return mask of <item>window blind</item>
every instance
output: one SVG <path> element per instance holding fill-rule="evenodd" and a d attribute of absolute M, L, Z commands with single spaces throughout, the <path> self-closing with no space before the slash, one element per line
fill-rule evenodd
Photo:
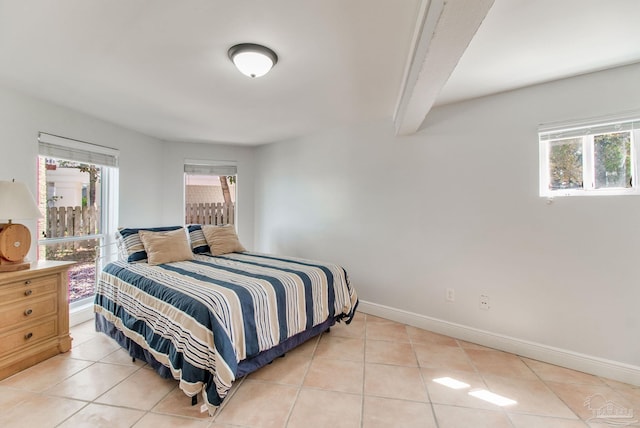
<path fill-rule="evenodd" d="M 93 144 L 81 141 L 40 132 L 38 138 L 40 155 L 55 158 L 109 167 L 118 167 L 118 162 L 119 150 Z"/>
<path fill-rule="evenodd" d="M 184 168 L 184 172 L 189 174 L 200 175 L 232 176 L 237 174 L 237 166 L 235 161 L 207 161 L 185 160 Z"/>
<path fill-rule="evenodd" d="M 631 131 L 640 129 L 640 113 L 630 117 L 608 118 L 603 118 L 593 122 L 587 122 L 565 123 L 561 125 L 542 125 L 538 128 L 540 141 L 546 141 L 595 135 Z"/>

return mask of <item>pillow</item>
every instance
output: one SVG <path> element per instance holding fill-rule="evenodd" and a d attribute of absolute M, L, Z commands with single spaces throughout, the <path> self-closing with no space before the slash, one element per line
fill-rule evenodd
<path fill-rule="evenodd" d="M 129 254 L 128 254 L 126 246 L 124 240 L 118 231 L 117 233 L 116 231 L 115 235 L 117 250 L 117 254 L 118 260 L 124 261 L 128 261 Z"/>
<path fill-rule="evenodd" d="M 169 227 L 143 228 L 124 228 L 119 230 L 116 233 L 118 245 L 122 254 L 126 254 L 125 260 L 130 263 L 139 262 L 147 262 L 147 255 L 141 240 L 138 234 L 139 230 L 156 231 L 168 231 L 180 229 L 183 227 L 181 226 L 171 226 Z"/>
<path fill-rule="evenodd" d="M 138 233 L 148 257 L 148 265 L 155 265 L 193 259 L 193 254 L 189 245 L 186 234 L 183 228 L 171 231 L 152 231 L 140 230 Z"/>
<path fill-rule="evenodd" d="M 206 241 L 210 248 L 210 252 L 215 256 L 235 252 L 242 252 L 246 251 L 239 241 L 235 229 L 234 225 L 222 226 L 203 225 L 202 228 Z"/>
<path fill-rule="evenodd" d="M 198 254 L 209 253 L 210 249 L 205 238 L 202 228 L 201 224 L 196 224 L 190 225 L 188 227 L 189 236 L 192 250 L 194 254 Z"/>

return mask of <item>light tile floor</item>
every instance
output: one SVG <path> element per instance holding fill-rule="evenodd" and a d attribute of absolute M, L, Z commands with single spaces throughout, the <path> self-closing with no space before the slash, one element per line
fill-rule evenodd
<path fill-rule="evenodd" d="M 358 314 L 350 326 L 336 325 L 331 331 L 309 341 L 268 366 L 236 382 L 229 396 L 213 418 L 201 412 L 177 386 L 177 381 L 162 379 L 141 361 L 135 362 L 108 337 L 95 332 L 91 321 L 72 328 L 73 347 L 70 352 L 50 359 L 0 382 L 0 427 L 202 427 L 219 428 L 242 427 L 404 427 L 439 428 L 462 427 L 559 428 L 620 426 L 620 422 L 640 428 L 640 387 L 593 376 L 487 348 L 373 316 Z M 620 409 L 634 411 L 634 418 L 593 419 L 594 409 L 608 402 Z M 517 402 L 502 408 L 467 394 L 482 388 Z M 469 386 L 462 389 L 453 389 L 433 381 L 443 377 L 453 378 Z"/>

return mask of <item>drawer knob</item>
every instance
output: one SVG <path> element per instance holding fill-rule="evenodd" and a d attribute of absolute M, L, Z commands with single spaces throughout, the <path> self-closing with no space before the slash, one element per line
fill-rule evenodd
<path fill-rule="evenodd" d="M 32 338 L 33 337 L 33 333 L 32 332 L 28 332 L 30 333 L 25 334 L 24 338 L 26 339 L 24 340 L 28 340 Z"/>
<path fill-rule="evenodd" d="M 26 285 L 30 285 L 32 281 L 31 280 L 27 280 L 23 283 Z"/>
<path fill-rule="evenodd" d="M 30 289 L 28 290 L 27 290 L 24 292 L 25 296 L 30 296 L 32 294 L 32 290 Z"/>
<path fill-rule="evenodd" d="M 27 308 L 29 309 L 25 310 L 24 314 L 26 315 L 24 316 L 28 316 L 31 315 L 33 311 L 32 310 L 31 308 Z"/>

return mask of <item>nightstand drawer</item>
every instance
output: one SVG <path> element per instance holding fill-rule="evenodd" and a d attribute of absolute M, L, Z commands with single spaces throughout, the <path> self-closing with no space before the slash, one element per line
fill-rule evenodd
<path fill-rule="evenodd" d="M 55 337 L 57 333 L 56 322 L 56 318 L 51 318 L 44 321 L 16 329 L 1 335 L 0 336 L 0 355 L 10 352 L 16 352 L 21 348 L 43 340 Z"/>
<path fill-rule="evenodd" d="M 0 302 L 9 302 L 26 298 L 34 298 L 50 292 L 55 292 L 57 287 L 58 281 L 56 275 L 48 275 L 30 279 L 13 282 L 0 287 Z"/>
<path fill-rule="evenodd" d="M 25 299 L 10 305 L 4 305 L 0 306 L 0 331 L 8 327 L 33 319 L 48 315 L 52 315 L 56 313 L 57 305 L 57 294 L 51 293 L 47 296 L 36 299 Z"/>

